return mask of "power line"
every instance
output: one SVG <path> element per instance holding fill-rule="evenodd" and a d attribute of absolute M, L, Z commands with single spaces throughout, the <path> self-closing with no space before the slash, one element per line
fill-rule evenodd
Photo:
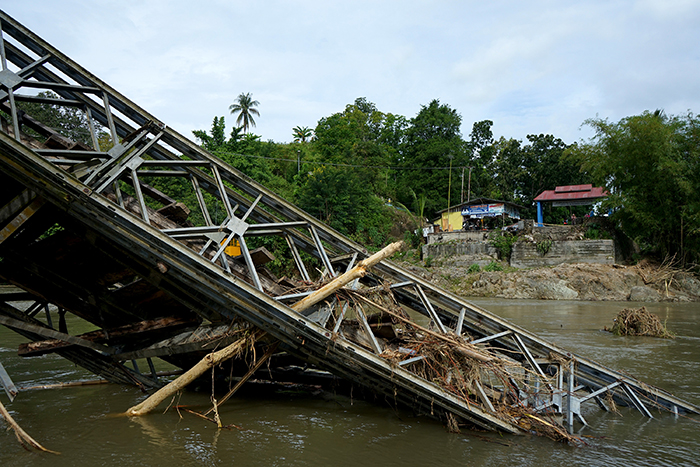
<path fill-rule="evenodd" d="M 394 166 L 376 166 L 366 165 L 348 164 L 324 162 L 312 161 L 302 161 L 302 164 L 308 164 L 328 166 L 354 168 L 370 168 L 379 169 L 402 170 L 450 170 L 450 167 L 416 167 Z M 235 153 L 228 153 L 235 156 L 239 156 L 249 158 L 254 158 L 293 163 L 297 164 L 298 160 L 297 159 L 279 158 L 264 156 L 250 155 Z"/>

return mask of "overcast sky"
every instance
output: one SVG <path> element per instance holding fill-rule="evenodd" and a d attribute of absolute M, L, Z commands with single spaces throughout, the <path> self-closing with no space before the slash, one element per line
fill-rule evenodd
<path fill-rule="evenodd" d="M 494 135 L 524 140 L 528 133 L 550 133 L 569 143 L 591 136 L 590 129 L 580 127 L 585 119 L 597 116 L 615 121 L 623 117 L 661 108 L 671 115 L 700 110 L 700 0 L 584 1 L 474 1 L 420 0 L 325 1 L 88 0 L 20 0 L 3 3 L 1 9 L 171 127 L 192 139 L 192 129 L 210 129 L 213 116 L 227 116 L 227 134 L 235 121 L 227 109 L 240 92 L 250 92 L 260 104 L 255 132 L 265 140 L 291 142 L 293 126 L 307 126 L 313 129 L 319 119 L 341 111 L 358 97 L 365 97 L 383 112 L 413 117 L 434 98 L 458 111 L 463 117 L 462 133 L 466 140 L 475 121 L 492 119 Z"/>

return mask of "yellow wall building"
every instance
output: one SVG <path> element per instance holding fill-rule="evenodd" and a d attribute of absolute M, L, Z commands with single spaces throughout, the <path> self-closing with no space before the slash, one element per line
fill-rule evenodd
<path fill-rule="evenodd" d="M 439 224 L 443 231 L 462 230 L 463 217 L 460 208 L 452 211 L 445 211 L 441 213 Z"/>

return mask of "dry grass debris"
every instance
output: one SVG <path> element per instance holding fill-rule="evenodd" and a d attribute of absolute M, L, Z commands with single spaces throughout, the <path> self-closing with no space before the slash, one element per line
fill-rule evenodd
<path fill-rule="evenodd" d="M 665 323 L 662 323 L 659 317 L 651 312 L 647 311 L 645 307 L 637 309 L 622 309 L 614 320 L 614 324 L 610 330 L 607 326 L 603 329 L 616 335 L 621 336 L 644 336 L 666 338 L 675 338 L 675 335 L 667 329 Z"/>

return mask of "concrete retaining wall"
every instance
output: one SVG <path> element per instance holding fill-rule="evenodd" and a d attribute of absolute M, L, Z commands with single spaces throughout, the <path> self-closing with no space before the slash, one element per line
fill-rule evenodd
<path fill-rule="evenodd" d="M 478 231 L 454 231 L 452 232 L 446 232 L 432 233 L 427 236 L 427 244 L 430 245 L 435 243 L 452 242 L 452 241 L 459 242 L 480 242 L 485 240 L 488 232 Z"/>
<path fill-rule="evenodd" d="M 578 241 L 553 241 L 548 251 L 544 255 L 537 250 L 537 244 L 532 242 L 518 242 L 514 245 L 510 262 L 511 266 L 518 268 L 526 268 L 558 265 L 564 263 L 581 263 L 614 264 L 615 260 L 615 250 L 613 240 L 582 240 Z"/>
<path fill-rule="evenodd" d="M 423 258 L 430 256 L 437 258 L 442 257 L 467 256 L 497 256 L 497 251 L 491 244 L 484 242 L 473 242 L 443 243 L 423 245 Z"/>

